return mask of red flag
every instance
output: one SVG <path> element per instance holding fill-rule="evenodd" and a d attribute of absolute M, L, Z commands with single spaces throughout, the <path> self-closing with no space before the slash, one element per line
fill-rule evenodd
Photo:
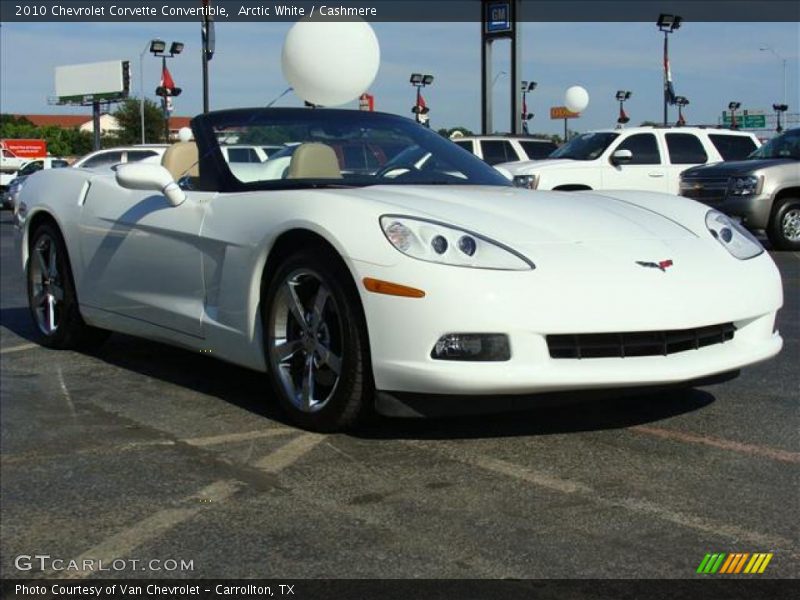
<path fill-rule="evenodd" d="M 170 94 L 172 90 L 176 87 L 171 75 L 165 63 L 162 70 L 162 76 L 160 86 L 168 90 Z"/>
<path fill-rule="evenodd" d="M 421 111 L 426 108 L 426 104 L 424 98 L 421 93 L 419 95 L 418 107 L 420 111 Z"/>

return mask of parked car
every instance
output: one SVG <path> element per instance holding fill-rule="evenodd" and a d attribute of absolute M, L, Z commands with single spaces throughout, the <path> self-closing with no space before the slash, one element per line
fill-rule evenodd
<path fill-rule="evenodd" d="M 7 187 L 0 197 L 0 206 L 4 209 L 14 209 L 16 199 L 25 182 L 29 176 L 43 169 L 68 167 L 69 163 L 66 159 L 54 157 L 47 157 L 45 158 L 29 160 L 17 172 L 15 178 L 10 181 Z"/>
<path fill-rule="evenodd" d="M 600 194 L 540 192 L 516 188 L 492 167 L 428 129 L 396 115 L 362 111 L 258 108 L 210 112 L 192 120 L 196 142 L 173 143 L 159 164 L 122 164 L 113 172 L 58 168 L 33 176 L 22 191 L 16 220 L 32 318 L 42 344 L 56 349 L 97 344 L 111 331 L 158 339 L 266 373 L 264 398 L 275 398 L 297 425 L 324 432 L 353 427 L 374 408 L 389 414 L 426 415 L 449 404 L 451 410 L 490 410 L 518 405 L 534 393 L 583 389 L 696 384 L 733 376 L 740 368 L 778 354 L 783 340 L 773 325 L 782 301 L 782 280 L 770 256 L 747 230 L 724 215 L 685 197 L 629 191 Z M 295 148 L 286 173 L 244 182 L 221 156 L 217 136 L 230 129 L 245 133 L 253 127 L 277 135 L 291 130 Z M 389 147 L 417 147 L 430 154 L 436 168 L 377 169 L 369 173 L 344 171 L 332 145 L 346 146 L 367 136 Z"/>
<path fill-rule="evenodd" d="M 267 148 L 272 148 L 269 146 L 246 145 L 238 144 L 231 145 L 219 145 L 225 159 L 230 163 L 253 163 L 258 164 L 262 163 L 268 159 L 269 155 Z M 278 150 L 276 148 L 273 153 Z"/>
<path fill-rule="evenodd" d="M 9 173 L 13 173 L 19 170 L 25 163 L 28 159 L 22 157 L 18 157 L 14 152 L 6 148 L 0 148 L 0 172 Z"/>
<path fill-rule="evenodd" d="M 521 137 L 493 135 L 489 136 L 464 136 L 452 139 L 453 142 L 471 152 L 486 162 L 491 165 L 514 161 L 540 160 L 548 157 L 558 147 L 553 141 L 529 137 Z"/>
<path fill-rule="evenodd" d="M 507 163 L 500 165 L 512 173 L 516 185 L 535 189 L 567 191 L 628 189 L 678 193 L 681 172 L 690 167 L 711 162 L 744 159 L 761 144 L 753 133 L 692 127 L 669 128 L 653 127 L 634 127 L 624 129 L 599 130 L 579 135 L 552 153 L 548 159 L 542 161 Z"/>
<path fill-rule="evenodd" d="M 775 137 L 750 155 L 746 160 L 716 163 L 686 170 L 681 176 L 680 193 L 687 197 L 693 198 L 729 215 L 740 218 L 747 227 L 756 230 L 765 230 L 773 246 L 782 250 L 800 250 L 800 128 L 795 128 Z"/>
<path fill-rule="evenodd" d="M 150 144 L 148 145 L 137 145 L 126 147 L 118 147 L 98 150 L 90 153 L 78 159 L 72 166 L 76 168 L 92 169 L 105 168 L 107 169 L 115 165 L 138 161 L 150 158 L 162 156 L 169 145 L 163 144 Z"/>

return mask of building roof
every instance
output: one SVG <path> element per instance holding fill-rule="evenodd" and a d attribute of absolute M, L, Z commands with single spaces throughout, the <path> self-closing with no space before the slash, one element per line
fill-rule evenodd
<path fill-rule="evenodd" d="M 15 114 L 14 117 L 19 118 L 25 118 L 37 127 L 46 127 L 53 126 L 67 129 L 80 127 L 85 124 L 91 123 L 92 119 L 91 115 L 58 115 L 36 114 Z M 178 116 L 170 117 L 170 129 L 178 129 L 189 126 L 192 117 Z"/>

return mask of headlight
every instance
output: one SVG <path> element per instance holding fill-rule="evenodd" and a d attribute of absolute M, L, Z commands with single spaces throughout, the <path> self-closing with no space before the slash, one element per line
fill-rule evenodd
<path fill-rule="evenodd" d="M 728 195 L 733 196 L 750 196 L 760 194 L 762 185 L 763 178 L 757 176 L 749 175 L 747 176 L 738 176 L 730 178 L 728 185 Z"/>
<path fill-rule="evenodd" d="M 389 241 L 397 250 L 415 259 L 456 266 L 500 270 L 530 270 L 535 268 L 534 264 L 517 252 L 483 236 L 442 223 L 422 219 L 396 215 L 385 215 L 380 218 L 381 228 Z"/>
<path fill-rule="evenodd" d="M 750 232 L 737 222 L 716 210 L 710 210 L 706 215 L 706 224 L 712 236 L 716 239 L 735 257 L 742 260 L 752 258 L 761 254 L 764 250 L 760 243 Z"/>
<path fill-rule="evenodd" d="M 531 189 L 536 189 L 538 184 L 538 179 L 536 175 L 516 175 L 513 179 L 513 185 L 516 187 Z"/>

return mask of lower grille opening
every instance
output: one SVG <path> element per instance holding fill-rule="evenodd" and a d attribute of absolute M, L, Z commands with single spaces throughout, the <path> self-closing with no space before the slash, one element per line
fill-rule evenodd
<path fill-rule="evenodd" d="M 546 336 L 550 357 L 556 359 L 575 359 L 621 357 L 664 356 L 722 343 L 733 340 L 736 328 L 732 323 L 726 323 L 691 329 L 638 332 L 629 332 L 590 334 L 559 334 Z"/>

